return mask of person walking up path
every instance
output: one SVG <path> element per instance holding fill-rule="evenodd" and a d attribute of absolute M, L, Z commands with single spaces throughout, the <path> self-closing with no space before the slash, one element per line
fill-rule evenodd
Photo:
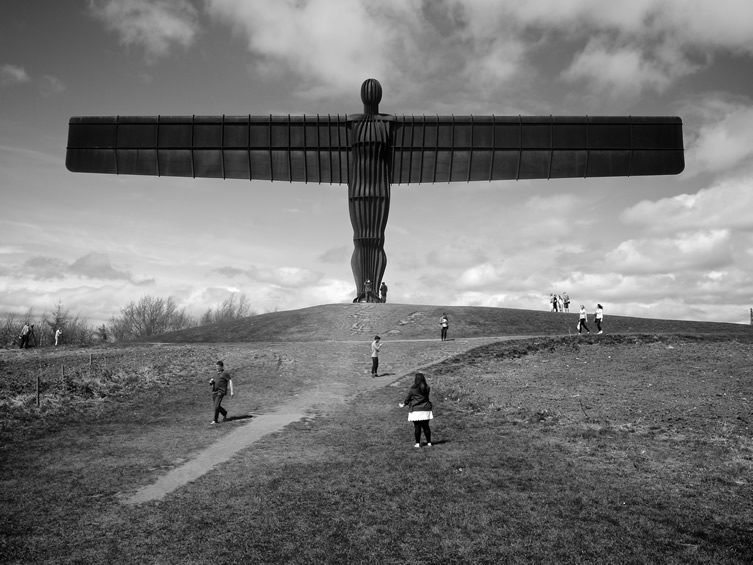
<path fill-rule="evenodd" d="M 416 372 L 413 385 L 409 390 L 404 402 L 400 403 L 399 406 L 401 408 L 407 405 L 410 411 L 408 418 L 414 425 L 414 434 L 415 442 L 414 447 L 419 448 L 422 430 L 425 437 L 427 447 L 431 447 L 431 431 L 429 423 L 432 418 L 433 420 L 432 404 L 429 398 L 430 388 L 426 381 L 423 373 Z"/>
<path fill-rule="evenodd" d="M 578 333 L 581 334 L 584 328 L 589 335 L 590 331 L 587 326 L 587 314 L 585 306 L 581 304 L 580 309 L 579 320 L 577 328 L 578 328 Z"/>
<path fill-rule="evenodd" d="M 382 345 L 380 341 L 381 337 L 377 335 L 374 339 L 371 344 L 371 352 L 372 364 L 371 373 L 372 377 L 376 377 L 379 375 L 377 374 L 379 361 L 378 355 Z"/>
<path fill-rule="evenodd" d="M 447 340 L 447 334 L 449 323 L 448 317 L 447 317 L 446 313 L 443 313 L 440 319 L 441 333 L 441 341 Z"/>
<path fill-rule="evenodd" d="M 212 395 L 214 407 L 214 417 L 211 424 L 217 424 L 220 413 L 224 422 L 227 418 L 227 411 L 221 405 L 223 399 L 229 390 L 231 398 L 234 394 L 233 385 L 230 375 L 224 372 L 224 365 L 223 361 L 216 361 L 216 367 L 217 375 L 209 381 L 212 388 Z"/>

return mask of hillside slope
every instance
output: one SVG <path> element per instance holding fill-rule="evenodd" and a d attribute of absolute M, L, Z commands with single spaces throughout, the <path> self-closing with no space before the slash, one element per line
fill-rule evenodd
<path fill-rule="evenodd" d="M 577 313 L 556 313 L 517 309 L 459 306 L 438 306 L 395 304 L 329 304 L 294 310 L 262 314 L 235 321 L 204 326 L 156 336 L 148 341 L 173 343 L 220 342 L 279 342 L 330 340 L 368 340 L 378 333 L 383 339 L 439 339 L 439 318 L 443 312 L 447 312 L 450 322 L 448 338 L 501 336 L 554 335 L 576 334 Z M 753 331 L 751 326 L 736 324 L 653 319 L 617 316 L 610 316 L 607 311 L 604 326 L 605 333 L 664 333 L 685 334 L 750 335 Z M 595 333 L 595 324 L 590 313 L 589 328 Z"/>

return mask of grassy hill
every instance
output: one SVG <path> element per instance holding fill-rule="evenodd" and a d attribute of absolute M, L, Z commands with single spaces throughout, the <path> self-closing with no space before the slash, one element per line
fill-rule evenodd
<path fill-rule="evenodd" d="M 251 342 L 272 341 L 277 342 L 335 340 L 367 340 L 378 334 L 384 339 L 434 339 L 439 337 L 439 317 L 446 311 L 450 320 L 449 338 L 501 336 L 558 335 L 576 334 L 578 313 L 556 313 L 518 309 L 460 306 L 442 306 L 391 304 L 328 304 L 295 310 L 262 314 L 235 321 L 194 328 L 153 337 L 150 341 L 174 343 L 192 343 Z M 738 324 L 654 319 L 610 315 L 607 311 L 604 326 L 606 334 L 626 333 L 726 335 L 750 335 L 753 331 L 750 326 Z M 589 328 L 595 333 L 595 324 L 590 313 Z"/>
<path fill-rule="evenodd" d="M 514 563 L 603 564 L 642 563 L 753 564 L 753 456 L 751 406 L 753 395 L 753 328 L 745 325 L 607 316 L 604 336 L 573 337 L 577 315 L 511 309 L 387 304 L 339 304 L 272 313 L 156 337 L 154 343 L 0 351 L 0 563 Z M 240 449 L 229 459 L 157 500 L 136 504 L 125 503 L 133 494 L 191 463 L 201 464 L 218 444 L 241 440 L 269 413 L 304 416 Z M 432 421 L 433 447 L 414 448 L 413 429 L 401 407 L 412 373 L 420 367 L 428 375 L 436 419 Z M 216 359 L 224 359 L 236 385 L 229 424 L 209 425 L 212 404 L 207 380 Z M 385 338 L 380 378 L 371 378 L 368 341 L 377 332 Z M 450 315 L 450 342 L 440 343 L 438 319 L 443 311 Z M 521 336 L 521 340 L 467 339 L 475 336 Z"/>

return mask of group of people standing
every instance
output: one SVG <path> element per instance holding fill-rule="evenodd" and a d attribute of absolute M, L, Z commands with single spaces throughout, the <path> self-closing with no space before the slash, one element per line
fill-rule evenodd
<path fill-rule="evenodd" d="M 564 292 L 560 295 L 553 293 L 550 294 L 549 301 L 550 307 L 552 312 L 569 312 L 570 298 L 567 293 L 568 292 Z"/>
<path fill-rule="evenodd" d="M 387 297 L 388 287 L 384 281 L 381 283 L 378 289 L 378 293 L 374 290 L 372 280 L 365 280 L 363 291 L 352 301 L 356 303 L 364 301 L 368 303 L 378 302 L 385 303 L 387 302 Z"/>
<path fill-rule="evenodd" d="M 549 302 L 551 312 L 569 312 L 570 298 L 566 291 L 561 294 L 550 293 Z M 590 334 L 590 331 L 587 325 L 588 321 L 588 315 L 585 306 L 580 304 L 579 321 L 576 327 L 580 335 L 584 331 Z M 602 335 L 603 331 L 602 326 L 604 316 L 603 312 L 603 308 L 601 304 L 597 304 L 594 314 L 594 318 L 597 328 L 597 333 Z"/>

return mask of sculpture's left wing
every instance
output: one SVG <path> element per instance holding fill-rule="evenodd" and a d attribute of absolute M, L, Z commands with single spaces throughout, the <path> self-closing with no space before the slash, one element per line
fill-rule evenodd
<path fill-rule="evenodd" d="M 684 168 L 682 123 L 679 117 L 630 117 L 488 116 L 396 116 L 392 122 L 392 183 L 460 182 L 523 179 L 655 175 L 679 174 Z"/>
<path fill-rule="evenodd" d="M 350 145 L 348 137 L 347 117 L 341 115 L 313 116 L 220 116 L 78 117 L 70 118 L 66 165 L 73 172 L 221 178 L 235 178 L 298 182 L 347 183 Z"/>

